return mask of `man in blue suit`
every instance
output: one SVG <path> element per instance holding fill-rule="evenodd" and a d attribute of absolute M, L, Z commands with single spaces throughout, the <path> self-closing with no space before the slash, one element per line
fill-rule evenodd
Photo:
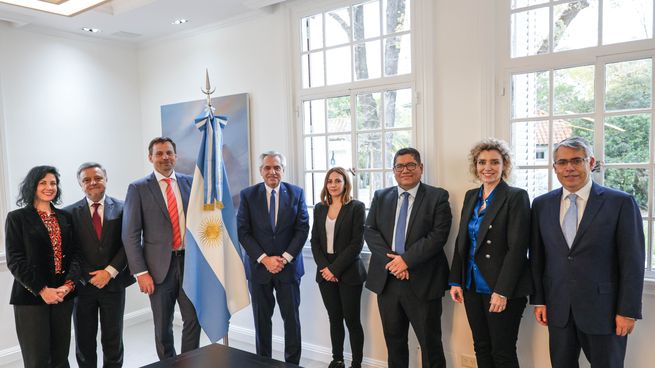
<path fill-rule="evenodd" d="M 175 143 L 168 137 L 156 137 L 150 143 L 148 149 L 148 157 L 154 168 L 153 173 L 129 185 L 124 206 L 122 237 L 131 272 L 136 276 L 140 290 L 150 297 L 155 333 L 156 350 L 160 360 L 177 355 L 174 346 L 172 326 L 176 300 L 179 306 L 183 321 L 182 341 L 181 348 L 182 353 L 198 348 L 201 329 L 193 305 L 182 289 L 184 266 L 184 246 L 185 218 L 192 181 L 191 177 L 174 171 L 177 157 Z"/>
<path fill-rule="evenodd" d="M 636 320 L 641 318 L 641 305 L 644 271 L 644 235 L 640 209 L 631 195 L 593 183 L 590 176 L 596 162 L 589 144 L 583 138 L 573 137 L 558 143 L 554 150 L 554 171 L 563 187 L 536 198 L 533 203 L 530 259 L 536 292 L 531 299 L 537 321 L 549 329 L 551 365 L 558 368 L 577 367 L 581 348 L 593 367 L 623 368 L 628 334 L 633 331 Z"/>
<path fill-rule="evenodd" d="M 299 315 L 300 293 L 300 279 L 304 273 L 302 249 L 308 236 L 309 224 L 303 189 L 282 181 L 286 162 L 285 158 L 280 152 L 270 151 L 260 155 L 260 173 L 264 181 L 240 191 L 240 207 L 237 215 L 239 240 L 247 254 L 249 286 L 251 292 L 256 334 L 256 350 L 259 355 L 272 357 L 272 324 L 271 320 L 275 306 L 275 292 L 284 324 L 285 336 L 285 361 L 298 365 L 301 354 L 301 335 Z"/>

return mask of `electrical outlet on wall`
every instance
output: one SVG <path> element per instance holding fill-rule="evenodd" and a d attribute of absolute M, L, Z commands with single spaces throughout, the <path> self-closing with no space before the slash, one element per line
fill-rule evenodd
<path fill-rule="evenodd" d="M 461 366 L 464 368 L 477 368 L 477 365 L 475 357 L 467 355 L 462 354 L 461 357 Z"/>

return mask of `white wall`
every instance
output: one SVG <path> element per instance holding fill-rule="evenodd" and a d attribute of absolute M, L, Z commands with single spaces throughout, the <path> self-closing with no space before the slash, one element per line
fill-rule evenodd
<path fill-rule="evenodd" d="M 160 105 L 205 98 L 200 89 L 205 87 L 205 69 L 209 70 L 210 79 L 216 90 L 213 96 L 229 95 L 244 92 L 250 94 L 251 142 L 251 157 L 254 163 L 259 153 L 273 148 L 289 155 L 293 152 L 293 136 L 288 129 L 292 128 L 289 107 L 288 92 L 291 85 L 287 73 L 288 54 L 287 45 L 289 38 L 286 32 L 287 22 L 284 11 L 277 11 L 271 14 L 250 14 L 241 19 L 189 37 L 160 40 L 140 49 L 138 53 L 138 62 L 140 78 L 141 118 L 144 144 L 161 132 Z M 251 178 L 257 182 L 259 178 L 256 171 Z"/>
<path fill-rule="evenodd" d="M 19 183 L 31 167 L 44 164 L 54 165 L 61 171 L 63 206 L 84 197 L 75 179 L 76 168 L 84 161 L 97 161 L 105 165 L 108 171 L 108 193 L 119 198 L 124 198 L 128 182 L 143 174 L 142 166 L 133 159 L 142 155 L 136 53 L 133 49 L 102 42 L 58 37 L 24 31 L 0 25 L 0 98 L 0 110 L 5 139 L 0 145 L 0 153 L 7 164 L 5 181 L 8 185 L 9 209 L 13 209 Z M 8 302 L 13 279 L 3 262 L 0 267 L 0 325 L 5 333 L 0 334 L 0 361 L 17 347 L 13 321 L 13 310 Z M 139 310 L 148 304 L 139 298 L 128 304 L 127 313 Z"/>

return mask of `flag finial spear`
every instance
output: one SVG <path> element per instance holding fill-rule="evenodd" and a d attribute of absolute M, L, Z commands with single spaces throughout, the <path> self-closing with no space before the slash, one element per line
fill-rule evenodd
<path fill-rule="evenodd" d="M 201 90 L 207 97 L 207 106 L 210 107 L 211 105 L 211 94 L 215 91 L 215 87 L 213 90 L 211 87 L 207 68 L 206 70 L 206 74 L 205 89 L 200 88 L 202 89 Z"/>

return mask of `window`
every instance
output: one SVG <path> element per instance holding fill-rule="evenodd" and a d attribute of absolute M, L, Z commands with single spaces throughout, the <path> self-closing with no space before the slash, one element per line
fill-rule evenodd
<path fill-rule="evenodd" d="M 578 0 L 574 1 L 536 0 L 511 0 L 510 26 L 511 30 L 511 57 L 518 57 L 558 52 L 638 40 L 651 39 L 653 35 L 653 0 Z"/>
<path fill-rule="evenodd" d="M 655 277 L 655 240 L 654 227 L 655 219 L 654 202 L 655 154 L 652 148 L 653 132 L 653 62 L 655 58 L 655 43 L 652 38 L 653 20 L 653 0 L 593 0 L 579 1 L 511 0 L 510 10 L 511 36 L 511 54 L 509 60 L 510 107 L 508 113 L 512 146 L 517 166 L 514 179 L 517 185 L 527 189 L 532 198 L 560 186 L 552 169 L 552 151 L 554 144 L 569 136 L 582 136 L 592 143 L 598 164 L 594 171 L 594 180 L 607 186 L 627 192 L 635 197 L 644 220 L 647 277 Z M 584 52 L 574 54 L 563 51 L 587 47 Z M 540 54 L 561 52 L 562 56 Z M 588 35 L 582 35 L 584 29 L 589 30 Z M 526 56 L 522 62 L 517 56 Z"/>
<path fill-rule="evenodd" d="M 333 166 L 342 166 L 353 173 L 353 196 L 368 205 L 375 190 L 395 184 L 391 167 L 394 153 L 400 148 L 413 145 L 414 137 L 414 102 L 412 63 L 410 0 L 373 0 L 354 2 L 336 9 L 330 9 L 300 17 L 300 85 L 297 90 L 302 130 L 302 146 L 304 158 L 304 184 L 307 203 L 310 207 L 319 201 L 326 171 Z"/>

